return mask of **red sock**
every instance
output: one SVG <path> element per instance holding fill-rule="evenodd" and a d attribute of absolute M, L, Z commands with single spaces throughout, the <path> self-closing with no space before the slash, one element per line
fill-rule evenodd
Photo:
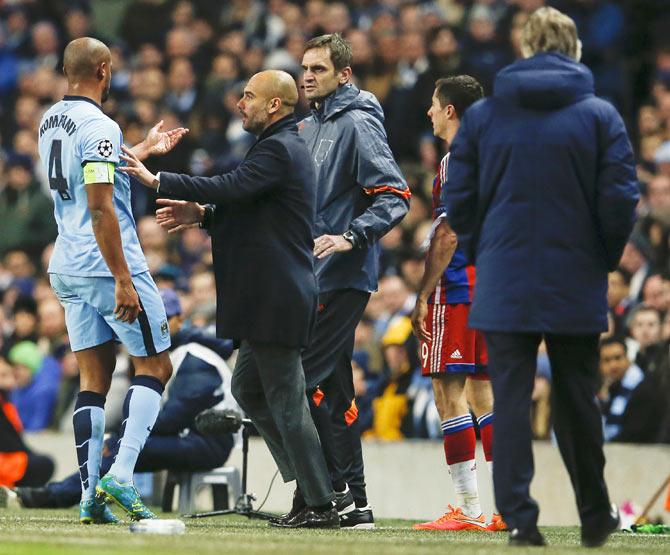
<path fill-rule="evenodd" d="M 476 436 L 471 418 L 468 424 L 466 417 L 462 416 L 445 421 L 442 425 L 444 436 L 444 447 L 447 464 L 449 465 L 467 461 L 475 458 Z M 468 413 L 467 417 L 469 420 L 470 416 Z"/>
<path fill-rule="evenodd" d="M 478 419 L 480 435 L 486 461 L 490 463 L 493 459 L 492 447 L 493 443 L 493 413 L 489 412 L 479 417 Z"/>

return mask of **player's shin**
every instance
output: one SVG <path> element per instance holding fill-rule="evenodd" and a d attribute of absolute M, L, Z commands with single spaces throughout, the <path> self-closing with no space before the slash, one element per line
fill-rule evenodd
<path fill-rule="evenodd" d="M 488 412 L 476 418 L 479 426 L 481 440 L 486 462 L 490 472 L 492 474 L 493 456 L 492 452 L 493 438 L 493 412 Z"/>
<path fill-rule="evenodd" d="M 140 452 L 149 435 L 158 415 L 161 397 L 164 387 L 160 380 L 152 376 L 140 375 L 133 378 L 124 403 L 122 432 L 119 441 L 119 448 L 113 464 L 108 473 L 113 476 L 121 483 L 131 483 L 136 462 Z"/>
<path fill-rule="evenodd" d="M 78 395 L 73 416 L 73 424 L 82 490 L 82 502 L 91 499 L 95 496 L 95 488 L 99 479 L 100 466 L 102 458 L 102 452 L 105 423 L 104 409 L 105 397 L 101 394 L 90 391 L 81 391 Z"/>
<path fill-rule="evenodd" d="M 477 517 L 482 514 L 478 491 L 475 455 L 476 438 L 471 415 L 468 413 L 442 422 L 446 458 L 457 499 L 457 504 L 462 508 L 465 515 L 471 517 Z"/>

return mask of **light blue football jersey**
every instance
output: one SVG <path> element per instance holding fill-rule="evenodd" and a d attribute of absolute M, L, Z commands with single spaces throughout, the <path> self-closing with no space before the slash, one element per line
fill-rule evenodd
<path fill-rule="evenodd" d="M 42 164 L 47 174 L 54 202 L 54 213 L 58 228 L 58 235 L 47 272 L 73 276 L 112 276 L 110 271 L 98 247 L 92 228 L 84 179 L 84 163 L 89 162 L 104 162 L 114 164 L 114 196 L 114 205 L 120 228 L 123 251 L 131 276 L 149 270 L 140 246 L 131 209 L 131 194 L 129 177 L 119 170 L 122 139 L 122 134 L 119 125 L 104 114 L 99 105 L 90 99 L 82 96 L 66 96 L 45 113 L 39 127 L 39 152 Z"/>

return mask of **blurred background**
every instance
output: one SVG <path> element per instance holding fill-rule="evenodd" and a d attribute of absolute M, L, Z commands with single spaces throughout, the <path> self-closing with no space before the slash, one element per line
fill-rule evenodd
<path fill-rule="evenodd" d="M 168 129 L 182 124 L 192 131 L 169 155 L 148 160 L 149 169 L 212 175 L 234 169 L 255 139 L 243 130 L 235 106 L 245 81 L 264 68 L 283 68 L 299 79 L 303 43 L 317 34 L 340 32 L 353 44 L 355 83 L 377 95 L 384 109 L 389 143 L 413 192 L 410 214 L 383 239 L 382 279 L 357 330 L 354 375 L 364 437 L 393 441 L 405 438 L 438 438 L 442 436 L 429 380 L 420 376 L 416 345 L 408 319 L 423 268 L 422 246 L 431 223 L 430 196 L 432 180 L 446 146 L 433 137 L 427 113 L 436 78 L 466 72 L 480 79 L 489 95 L 496 72 L 519 57 L 519 34 L 530 12 L 546 4 L 557 7 L 575 19 L 583 45 L 583 61 L 594 72 L 597 94 L 611 101 L 624 117 L 637 154 L 642 195 L 637 228 L 609 285 L 610 329 L 607 335 L 623 340 L 602 346 L 600 398 L 608 441 L 670 443 L 670 161 L 670 13 L 664 0 L 452 0 L 418 1 L 230 0 L 226 2 L 199 0 L 0 0 L 0 389 L 8 392 L 27 431 L 68 428 L 78 387 L 78 367 L 69 347 L 62 308 L 52 293 L 45 273 L 56 232 L 48 183 L 37 157 L 37 129 L 42 113 L 67 91 L 61 70 L 63 48 L 71 39 L 91 35 L 109 44 L 113 57 L 112 93 L 103 110 L 121 125 L 127 145 L 137 144 L 160 118 Z M 159 286 L 176 288 L 182 302 L 186 325 L 211 331 L 216 311 L 209 237 L 197 228 L 170 237 L 154 222 L 155 194 L 133 182 L 133 206 L 139 237 L 151 270 Z M 551 439 L 551 369 L 544 354 L 540 354 L 534 397 L 533 430 L 538 439 Z M 116 377 L 122 397 L 128 369 L 127 357 L 120 351 Z M 310 109 L 302 98 L 298 112 L 304 116 Z"/>

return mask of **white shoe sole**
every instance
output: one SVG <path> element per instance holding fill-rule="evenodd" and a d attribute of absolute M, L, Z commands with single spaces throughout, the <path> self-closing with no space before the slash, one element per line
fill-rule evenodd
<path fill-rule="evenodd" d="M 347 527 L 345 526 L 341 527 L 341 530 L 370 530 L 375 528 L 375 524 L 373 523 L 362 523 L 353 526 Z"/>

